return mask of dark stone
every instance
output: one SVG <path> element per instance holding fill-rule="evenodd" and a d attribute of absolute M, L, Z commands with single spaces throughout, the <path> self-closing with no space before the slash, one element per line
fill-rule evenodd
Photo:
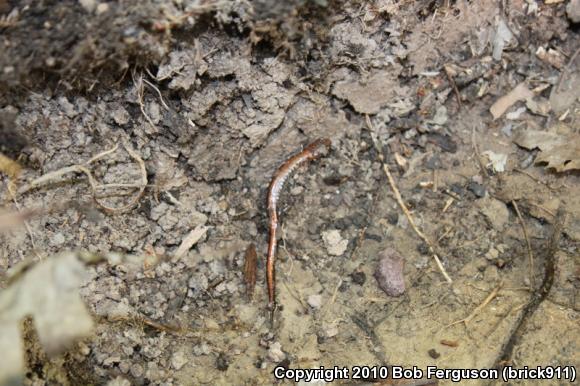
<path fill-rule="evenodd" d="M 227 357 L 224 353 L 220 353 L 217 358 L 216 361 L 216 368 L 221 371 L 227 371 L 227 370 L 229 366 L 229 361 Z"/>
<path fill-rule="evenodd" d="M 472 181 L 473 182 L 470 182 L 467 188 L 478 197 L 481 198 L 485 197 L 486 191 L 486 190 L 485 186 L 484 186 Z"/>
<path fill-rule="evenodd" d="M 434 349 L 430 349 L 428 352 L 428 354 L 431 358 L 435 359 L 439 358 L 441 354 L 439 353 Z"/>
<path fill-rule="evenodd" d="M 460 196 L 463 196 L 464 192 L 463 187 L 456 183 L 455 183 L 451 185 L 450 190 L 454 193 Z"/>
<path fill-rule="evenodd" d="M 429 133 L 426 137 L 428 142 L 432 143 L 436 145 L 446 152 L 455 153 L 457 150 L 457 145 L 452 138 L 448 135 L 436 133 Z"/>
<path fill-rule="evenodd" d="M 361 286 L 366 282 L 366 275 L 364 272 L 360 271 L 356 271 L 350 274 L 352 281 L 352 282 Z"/>
<path fill-rule="evenodd" d="M 429 250 L 428 246 L 425 243 L 421 243 L 417 245 L 417 251 L 423 255 L 425 255 L 429 254 Z"/>
<path fill-rule="evenodd" d="M 387 221 L 392 225 L 396 225 L 398 221 L 398 213 L 394 212 L 391 212 L 387 214 Z"/>

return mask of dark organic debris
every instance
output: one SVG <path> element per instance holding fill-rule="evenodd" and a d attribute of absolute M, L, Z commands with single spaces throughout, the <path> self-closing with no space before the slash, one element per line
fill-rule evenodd
<path fill-rule="evenodd" d="M 253 295 L 256 283 L 257 255 L 255 246 L 252 242 L 247 248 L 245 252 L 245 260 L 243 273 L 246 286 L 246 292 L 249 300 L 253 299 Z"/>

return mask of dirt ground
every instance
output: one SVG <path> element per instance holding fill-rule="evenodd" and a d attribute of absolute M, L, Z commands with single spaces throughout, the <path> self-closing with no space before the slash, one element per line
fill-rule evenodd
<path fill-rule="evenodd" d="M 0 347 L 22 331 L 25 343 L 9 346 L 13 368 L 0 370 L 0 384 L 53 385 L 256 385 L 277 383 L 273 368 L 383 366 L 452 369 L 537 368 L 580 369 L 580 91 L 580 1 L 293 0 L 288 2 L 191 0 L 101 2 L 94 0 L 0 2 L 0 221 Z M 270 324 L 265 268 L 268 233 L 267 189 L 277 167 L 318 137 L 331 139 L 330 154 L 295 171 L 280 198 L 280 229 L 276 264 L 278 308 Z M 382 380 L 370 375 L 337 384 L 436 384 L 413 381 Z M 398 280 L 396 256 L 402 258 L 403 296 L 393 297 L 382 290 Z M 251 291 L 252 246 L 257 249 L 257 283 Z M 381 263 L 390 268 L 387 279 L 374 274 Z M 50 268 L 33 280 L 34 264 Z M 81 302 L 77 305 L 78 287 L 67 280 L 79 277 Z M 529 377 L 510 384 L 540 384 Z M 489 384 L 495 381 L 474 379 L 464 384 Z M 567 380 L 550 379 L 542 384 L 568 384 Z M 37 305 L 18 308 L 19 298 Z M 9 316 L 21 323 L 16 331 Z"/>

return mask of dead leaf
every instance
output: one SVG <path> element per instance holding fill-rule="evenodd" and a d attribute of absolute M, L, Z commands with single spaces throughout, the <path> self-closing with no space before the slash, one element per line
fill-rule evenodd
<path fill-rule="evenodd" d="M 546 163 L 548 168 L 553 168 L 558 172 L 562 172 L 570 170 L 580 170 L 580 135 L 571 131 L 568 127 L 563 124 L 559 124 L 546 131 L 534 130 L 530 130 L 519 132 L 514 138 L 514 142 L 520 146 L 529 149 L 539 148 L 542 152 L 536 159 L 535 164 Z"/>
<path fill-rule="evenodd" d="M 363 79 L 357 79 L 355 76 L 336 82 L 333 88 L 332 93 L 339 98 L 348 101 L 357 112 L 365 114 L 376 114 L 391 101 L 396 96 L 396 92 L 398 85 L 396 75 L 389 71 L 378 71 L 372 73 L 367 77 Z"/>
<path fill-rule="evenodd" d="M 557 69 L 562 69 L 565 65 L 565 58 L 560 52 L 550 48 L 547 50 L 543 47 L 538 47 L 535 54 L 542 61 L 551 65 Z"/>
<path fill-rule="evenodd" d="M 498 61 L 501 59 L 504 48 L 508 45 L 515 40 L 513 35 L 510 29 L 504 20 L 501 18 L 496 21 L 496 29 L 494 37 L 492 43 L 493 47 L 493 51 L 492 55 L 494 60 Z"/>
<path fill-rule="evenodd" d="M 52 257 L 37 264 L 23 273 L 7 288 L 0 293 L 0 350 L 4 358 L 0 362 L 0 385 L 20 378 L 24 370 L 24 359 L 22 341 L 20 336 L 19 325 L 24 317 L 31 316 L 41 344 L 48 355 L 52 355 L 58 353 L 71 344 L 73 340 L 88 335 L 93 327 L 93 321 L 80 297 L 78 289 L 85 276 L 85 267 L 76 254 L 71 252 Z"/>
<path fill-rule="evenodd" d="M 526 100 L 531 99 L 534 95 L 532 91 L 526 86 L 525 82 L 522 82 L 507 94 L 501 97 L 490 107 L 490 111 L 492 115 L 494 120 L 498 118 L 504 114 L 509 108 L 517 102 Z"/>
<path fill-rule="evenodd" d="M 580 137 L 578 137 L 575 143 L 570 143 L 552 148 L 549 151 L 543 152 L 537 157 L 536 162 L 537 164 L 542 163 L 546 163 L 548 168 L 553 168 L 558 172 L 562 172 L 570 170 L 580 170 L 580 141 Z"/>
<path fill-rule="evenodd" d="M 574 72 L 570 72 L 564 77 L 559 86 L 555 86 L 552 88 L 549 100 L 551 107 L 557 114 L 563 113 L 567 109 L 580 97 L 580 71 L 576 71 Z"/>
<path fill-rule="evenodd" d="M 538 98 L 535 100 L 530 98 L 526 100 L 526 107 L 534 114 L 546 117 L 549 113 L 551 109 L 551 106 L 548 100 L 544 98 Z"/>
<path fill-rule="evenodd" d="M 507 162 L 508 154 L 496 153 L 492 151 L 486 151 L 481 154 L 488 156 L 489 160 L 492 167 L 495 172 L 504 172 L 505 170 L 505 166 Z"/>

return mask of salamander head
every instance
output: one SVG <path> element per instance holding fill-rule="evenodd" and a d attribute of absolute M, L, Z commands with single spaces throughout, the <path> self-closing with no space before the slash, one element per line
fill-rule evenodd
<path fill-rule="evenodd" d="M 329 150 L 330 152 L 331 143 L 330 139 L 326 138 L 319 138 L 307 146 L 305 150 L 310 151 L 310 158 L 315 159 L 319 158 L 328 154 Z"/>

